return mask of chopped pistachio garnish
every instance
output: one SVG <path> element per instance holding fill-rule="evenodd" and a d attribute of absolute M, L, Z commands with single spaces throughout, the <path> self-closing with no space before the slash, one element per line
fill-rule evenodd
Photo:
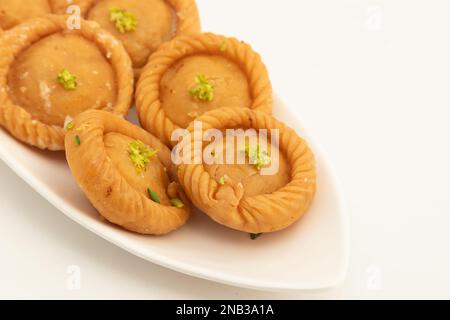
<path fill-rule="evenodd" d="M 68 131 L 73 129 L 74 127 L 74 123 L 75 122 L 71 121 L 65 126 L 65 130 Z"/>
<path fill-rule="evenodd" d="M 114 23 L 116 28 L 122 33 L 134 31 L 136 30 L 138 23 L 137 19 L 135 15 L 123 9 L 121 9 L 117 7 L 114 7 L 109 10 L 110 21 Z"/>
<path fill-rule="evenodd" d="M 137 171 L 140 173 L 145 170 L 147 165 L 150 161 L 150 159 L 156 155 L 158 151 L 151 148 L 146 145 L 140 140 L 136 140 L 128 144 L 128 150 L 129 156 Z"/>
<path fill-rule="evenodd" d="M 214 88 L 213 86 L 208 80 L 204 74 L 199 74 L 195 79 L 196 85 L 190 92 L 191 96 L 196 98 L 202 101 L 205 101 L 210 102 L 214 100 Z"/>
<path fill-rule="evenodd" d="M 223 176 L 219 179 L 219 184 L 221 185 L 225 185 L 226 180 L 226 176 L 225 175 Z"/>
<path fill-rule="evenodd" d="M 269 155 L 266 151 L 262 151 L 259 144 L 250 146 L 248 143 L 245 148 L 245 152 L 249 159 L 251 164 L 254 164 L 257 169 L 257 170 L 261 170 L 264 167 L 270 164 L 271 160 Z"/>
<path fill-rule="evenodd" d="M 66 69 L 64 69 L 58 74 L 57 79 L 58 83 L 59 83 L 63 86 L 65 90 L 74 90 L 78 87 L 77 78 L 73 75 Z"/>
<path fill-rule="evenodd" d="M 160 199 L 157 193 L 153 191 L 149 188 L 148 187 L 147 191 L 149 198 L 156 203 L 160 204 Z"/>
<path fill-rule="evenodd" d="M 72 130 L 74 127 L 74 123 L 72 117 L 68 116 L 66 116 L 64 123 L 64 129 L 66 132 Z"/>
<path fill-rule="evenodd" d="M 75 137 L 75 141 L 76 145 L 80 146 L 81 144 L 81 140 L 79 135 L 76 135 Z"/>
<path fill-rule="evenodd" d="M 261 236 L 262 234 L 263 233 L 253 234 L 255 233 L 250 233 L 250 236 L 251 240 L 255 240 Z"/>
<path fill-rule="evenodd" d="M 216 152 L 215 149 L 211 151 L 211 156 L 214 157 L 216 156 Z"/>
<path fill-rule="evenodd" d="M 181 199 L 177 198 L 173 198 L 170 200 L 172 205 L 177 208 L 181 208 L 184 207 L 184 204 Z"/>

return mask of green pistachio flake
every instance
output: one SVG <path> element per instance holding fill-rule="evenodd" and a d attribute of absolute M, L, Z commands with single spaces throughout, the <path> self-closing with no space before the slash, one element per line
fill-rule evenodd
<path fill-rule="evenodd" d="M 182 199 L 177 198 L 173 198 L 170 200 L 172 205 L 177 208 L 181 208 L 184 207 L 184 203 L 180 200 Z"/>
<path fill-rule="evenodd" d="M 194 88 L 190 91 L 190 95 L 193 97 L 198 99 L 202 101 L 211 102 L 214 100 L 214 88 L 213 86 L 208 80 L 204 74 L 199 74 L 195 79 L 196 84 Z"/>
<path fill-rule="evenodd" d="M 68 131 L 72 130 L 74 127 L 74 123 L 75 122 L 71 121 L 70 122 L 69 121 L 65 127 L 65 130 Z"/>
<path fill-rule="evenodd" d="M 74 90 L 78 87 L 77 78 L 73 75 L 66 69 L 64 69 L 58 74 L 57 79 L 58 83 L 59 83 L 63 86 L 65 90 Z"/>
<path fill-rule="evenodd" d="M 80 146 L 81 144 L 81 140 L 79 135 L 76 135 L 75 137 L 75 141 L 76 145 Z"/>
<path fill-rule="evenodd" d="M 250 235 L 251 240 L 255 240 L 261 236 L 263 234 L 261 233 L 255 234 L 253 233 L 248 234 Z"/>
<path fill-rule="evenodd" d="M 115 7 L 109 10 L 110 21 L 115 24 L 115 27 L 122 33 L 134 31 L 136 30 L 138 23 L 137 19 L 135 15 L 123 9 L 122 9 Z"/>
<path fill-rule="evenodd" d="M 139 140 L 132 141 L 128 145 L 128 151 L 130 159 L 135 167 L 138 173 L 140 173 L 145 170 L 147 165 L 150 161 L 151 158 L 157 155 L 158 151 L 153 149 L 149 147 Z"/>
<path fill-rule="evenodd" d="M 148 187 L 147 191 L 149 198 L 156 203 L 160 204 L 160 199 L 157 193 L 153 191 L 149 188 Z"/>
<path fill-rule="evenodd" d="M 226 180 L 226 176 L 225 175 L 223 176 L 219 179 L 219 184 L 221 185 L 225 185 Z"/>
<path fill-rule="evenodd" d="M 271 160 L 269 155 L 266 151 L 262 151 L 259 144 L 250 146 L 248 143 L 245 148 L 245 152 L 249 159 L 251 164 L 254 164 L 257 169 L 257 170 L 261 170 L 264 167 L 270 164 Z"/>

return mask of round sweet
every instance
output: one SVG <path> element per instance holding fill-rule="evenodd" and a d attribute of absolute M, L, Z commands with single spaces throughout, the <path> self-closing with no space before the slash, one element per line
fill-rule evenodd
<path fill-rule="evenodd" d="M 145 1 L 139 0 L 103 0 L 94 5 L 89 12 L 87 18 L 97 22 L 119 39 L 123 43 L 133 62 L 134 68 L 140 68 L 144 66 L 151 52 L 154 52 L 161 43 L 170 39 L 172 35 L 172 11 L 169 5 L 163 0 L 149 0 Z M 138 26 L 135 31 L 129 32 L 120 32 L 110 20 L 109 10 L 114 7 L 124 8 L 127 11 L 132 12 L 136 17 L 138 22 Z"/>
<path fill-rule="evenodd" d="M 200 26 L 197 8 L 194 0 L 95 0 L 87 12 L 87 19 L 98 22 L 101 26 L 110 32 L 122 42 L 130 56 L 137 74 L 140 70 L 147 62 L 149 57 L 162 43 L 172 39 L 175 35 L 184 34 L 195 33 L 200 31 Z M 115 22 L 111 18 L 111 10 L 116 9 L 121 11 L 131 15 L 136 24 L 129 29 L 124 29 L 118 28 Z"/>
<path fill-rule="evenodd" d="M 152 55 L 142 73 L 137 85 L 136 96 L 136 103 L 140 121 L 144 128 L 159 138 L 169 146 L 177 143 L 171 140 L 173 132 L 180 128 L 186 128 L 187 124 L 205 112 L 219 108 L 228 107 L 247 108 L 267 113 L 272 113 L 272 89 L 267 70 L 260 57 L 250 46 L 236 39 L 208 33 L 185 36 L 180 36 L 169 42 L 162 45 L 159 50 Z"/>
<path fill-rule="evenodd" d="M 243 197 L 250 197 L 262 194 L 269 194 L 274 192 L 288 184 L 290 180 L 290 166 L 284 154 L 279 154 L 279 167 L 275 175 L 262 175 L 259 169 L 246 158 L 245 164 L 229 164 L 224 161 L 228 149 L 224 143 L 222 152 L 216 149 L 214 150 L 215 158 L 218 159 L 223 155 L 223 160 L 218 163 L 204 164 L 205 169 L 212 179 L 219 182 L 222 178 L 228 184 L 233 185 L 242 184 L 244 193 Z M 267 151 L 269 154 L 273 146 L 270 140 L 261 136 L 259 143 L 267 145 Z M 236 155 L 246 150 L 239 150 L 237 142 L 235 143 L 233 153 Z M 233 139 L 233 134 L 224 133 L 225 139 Z M 247 138 L 246 143 L 251 143 Z"/>
<path fill-rule="evenodd" d="M 114 71 L 112 66 L 95 44 L 78 35 L 58 33 L 39 41 L 20 53 L 12 65 L 8 77 L 8 84 L 12 101 L 27 111 L 33 118 L 49 125 L 63 126 L 67 116 L 73 117 L 87 109 L 112 109 L 116 101 L 117 91 Z M 73 90 L 66 90 L 57 80 L 57 76 L 63 69 L 69 69 L 77 78 L 77 88 Z"/>
<path fill-rule="evenodd" d="M 19 140 L 42 149 L 57 150 L 64 150 L 64 120 L 88 108 L 105 109 L 122 116 L 127 114 L 132 101 L 133 85 L 133 72 L 130 59 L 120 42 L 96 24 L 82 20 L 80 30 L 67 31 L 65 16 L 48 15 L 44 18 L 33 19 L 3 33 L 0 38 L 0 124 Z"/>
<path fill-rule="evenodd" d="M 278 231 L 290 226 L 306 213 L 313 199 L 316 188 L 316 174 L 314 157 L 306 142 L 291 129 L 269 115 L 245 108 L 220 108 L 204 114 L 196 120 L 202 122 L 202 131 L 194 135 L 194 123 L 188 127 L 189 134 L 176 148 L 182 152 L 191 147 L 190 161 L 185 161 L 178 166 L 178 177 L 186 193 L 195 205 L 215 221 L 232 229 L 255 234 Z M 219 156 L 219 164 L 209 164 L 204 158 L 202 162 L 195 161 L 199 154 L 207 154 L 210 150 L 211 146 L 203 141 L 203 134 L 211 129 L 225 130 L 225 129 L 255 129 L 257 133 L 266 128 L 269 138 L 278 131 L 279 141 L 266 140 L 269 146 L 263 149 L 264 139 L 257 142 L 258 149 L 247 143 L 244 150 L 224 148 L 224 153 L 232 152 L 237 160 L 238 152 L 244 152 L 247 161 L 242 164 L 220 164 L 220 153 L 214 149 L 211 153 L 214 158 Z M 261 152 L 267 152 L 274 160 L 277 149 L 279 154 L 279 169 L 272 175 L 263 175 L 262 168 L 269 168 L 276 162 L 248 160 L 256 155 L 249 150 L 259 150 L 259 144 L 262 149 L 258 153 L 258 159 L 264 159 Z M 196 145 L 202 145 L 201 150 L 191 149 Z"/>
<path fill-rule="evenodd" d="M 205 55 L 197 55 L 182 59 L 169 69 L 164 75 L 161 81 L 160 89 L 161 95 L 162 107 L 169 119 L 177 125 L 183 128 L 187 127 L 191 121 L 207 111 L 222 107 L 250 107 L 252 102 L 248 81 L 246 76 L 235 63 L 221 56 Z M 193 99 L 188 89 L 192 87 L 195 82 L 194 80 L 198 74 L 206 74 L 214 88 L 215 99 L 210 102 Z"/>
<path fill-rule="evenodd" d="M 190 216 L 191 206 L 189 201 L 176 181 L 176 170 L 171 161 L 170 150 L 156 138 L 142 129 L 119 117 L 108 112 L 96 110 L 89 110 L 75 117 L 72 126 L 65 137 L 66 157 L 72 173 L 81 189 L 93 205 L 105 219 L 128 230 L 142 234 L 155 235 L 166 234 L 179 228 L 186 223 Z M 140 147 L 143 154 L 136 153 Z M 146 162 L 138 161 L 143 159 L 146 154 Z"/>
<path fill-rule="evenodd" d="M 11 28 L 31 18 L 42 16 L 51 13 L 51 7 L 48 0 L 0 0 L 0 29 L 6 30 Z"/>

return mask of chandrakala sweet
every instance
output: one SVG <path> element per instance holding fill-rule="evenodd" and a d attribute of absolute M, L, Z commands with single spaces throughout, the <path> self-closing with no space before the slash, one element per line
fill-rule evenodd
<path fill-rule="evenodd" d="M 100 109 L 109 111 L 119 115 L 126 115 L 132 102 L 133 86 L 133 72 L 130 59 L 121 43 L 94 23 L 82 20 L 80 30 L 67 30 L 65 16 L 50 15 L 43 18 L 35 18 L 3 33 L 0 38 L 0 124 L 19 140 L 42 149 L 59 150 L 64 149 L 64 125 L 67 120 L 88 109 Z"/>
<path fill-rule="evenodd" d="M 265 233 L 281 230 L 291 225 L 306 213 L 313 199 L 316 188 L 316 173 L 314 156 L 307 143 L 292 130 L 272 116 L 245 108 L 220 108 L 204 114 L 196 120 L 197 125 L 201 123 L 200 132 L 193 133 L 198 129 L 194 123 L 188 127 L 189 133 L 176 148 L 177 152 L 183 160 L 178 168 L 179 181 L 194 204 L 215 221 L 230 228 L 254 234 Z M 212 129 L 223 133 L 224 138 L 206 139 L 206 136 Z M 186 150 L 190 150 L 189 155 L 186 160 Z M 252 140 L 251 131 L 257 138 Z M 205 144 L 205 139 L 210 142 Z M 240 156 L 243 161 L 239 161 Z"/>
<path fill-rule="evenodd" d="M 136 75 L 139 75 L 141 70 L 147 62 L 150 55 L 157 50 L 160 45 L 176 36 L 200 32 L 200 20 L 195 0 L 91 0 L 87 9 L 83 9 L 85 12 L 86 19 L 98 22 L 103 28 L 107 30 L 123 43 L 131 58 Z"/>
<path fill-rule="evenodd" d="M 250 46 L 236 39 L 208 33 L 179 37 L 168 43 L 162 45 L 158 51 L 152 55 L 137 84 L 136 97 L 136 103 L 140 121 L 143 127 L 169 145 L 176 143 L 172 140 L 172 135 L 176 129 L 187 127 L 190 122 L 208 111 L 219 108 L 232 107 L 241 107 L 268 113 L 272 113 L 272 89 L 267 70 L 260 57 Z"/>
<path fill-rule="evenodd" d="M 128 230 L 143 234 L 158 235 L 166 234 L 183 226 L 189 218 L 191 210 L 190 202 L 176 181 L 176 170 L 171 160 L 170 150 L 156 138 L 144 130 L 117 116 L 104 111 L 90 110 L 81 114 L 68 124 L 67 133 L 65 140 L 67 160 L 73 175 L 78 184 L 92 204 L 105 219 Z"/>

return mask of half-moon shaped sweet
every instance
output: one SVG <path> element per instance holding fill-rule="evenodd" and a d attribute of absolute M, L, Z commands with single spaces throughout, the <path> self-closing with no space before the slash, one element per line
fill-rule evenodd
<path fill-rule="evenodd" d="M 272 90 L 267 70 L 260 57 L 249 45 L 235 39 L 208 33 L 179 37 L 161 46 L 159 50 L 151 56 L 138 82 L 136 93 L 136 102 L 141 124 L 147 130 L 161 139 L 167 145 L 174 144 L 171 137 L 175 129 L 186 128 L 191 121 L 206 112 L 214 109 L 226 107 L 239 107 L 252 109 L 267 113 L 272 113 Z"/>
<path fill-rule="evenodd" d="M 78 184 L 92 204 L 105 219 L 128 230 L 142 234 L 161 235 L 177 229 L 186 223 L 190 215 L 190 203 L 175 180 L 176 176 L 175 168 L 172 163 L 170 150 L 156 138 L 142 129 L 119 117 L 107 112 L 95 110 L 89 110 L 76 117 L 72 123 L 65 139 L 67 161 Z"/>
<path fill-rule="evenodd" d="M 127 113 L 132 101 L 133 87 L 133 73 L 130 60 L 121 43 L 93 22 L 81 21 L 81 30 L 66 30 L 66 16 L 49 15 L 44 18 L 33 19 L 3 33 L 0 38 L 0 124 L 4 127 L 16 138 L 30 145 L 49 150 L 62 150 L 64 146 L 64 123 L 69 119 L 88 109 L 98 109 L 107 110 L 123 116 Z"/>
<path fill-rule="evenodd" d="M 148 61 L 149 56 L 163 43 L 171 39 L 175 36 L 200 32 L 200 20 L 195 0 L 92 0 L 90 5 L 86 10 L 86 19 L 98 22 L 100 26 L 107 30 L 123 43 L 130 56 L 137 76 Z"/>
<path fill-rule="evenodd" d="M 7 30 L 29 19 L 52 13 L 52 7 L 48 0 L 0 0 L 0 29 Z"/>
<path fill-rule="evenodd" d="M 181 144 L 177 146 L 183 153 L 187 150 L 191 150 L 189 161 L 185 160 L 178 168 L 178 177 L 186 193 L 191 199 L 193 203 L 215 221 L 230 228 L 254 234 L 273 232 L 286 228 L 303 216 L 312 202 L 316 188 L 316 174 L 314 157 L 306 142 L 291 129 L 271 116 L 263 113 L 244 108 L 221 108 L 206 113 L 197 119 L 202 125 L 202 131 L 194 134 L 194 124 L 190 125 L 188 129 L 191 135 L 184 138 Z M 232 146 L 223 141 L 223 149 L 210 149 L 215 145 L 205 144 L 203 135 L 211 129 L 217 129 L 223 131 L 227 129 L 256 129 L 258 136 L 263 129 L 267 130 L 267 136 L 253 141 L 244 139 L 244 147 L 240 150 L 236 141 Z M 213 155 L 213 161 L 194 161 L 201 153 Z M 237 162 L 237 157 L 240 152 L 244 156 L 245 162 Z M 225 138 L 237 138 L 234 134 L 226 133 Z M 273 163 L 273 172 L 262 172 L 263 168 L 270 169 Z M 272 135 L 278 133 L 279 141 L 272 140 Z M 193 147 L 203 143 L 200 152 Z M 232 163 L 224 161 L 231 155 Z M 278 151 L 279 157 L 274 156 Z"/>

